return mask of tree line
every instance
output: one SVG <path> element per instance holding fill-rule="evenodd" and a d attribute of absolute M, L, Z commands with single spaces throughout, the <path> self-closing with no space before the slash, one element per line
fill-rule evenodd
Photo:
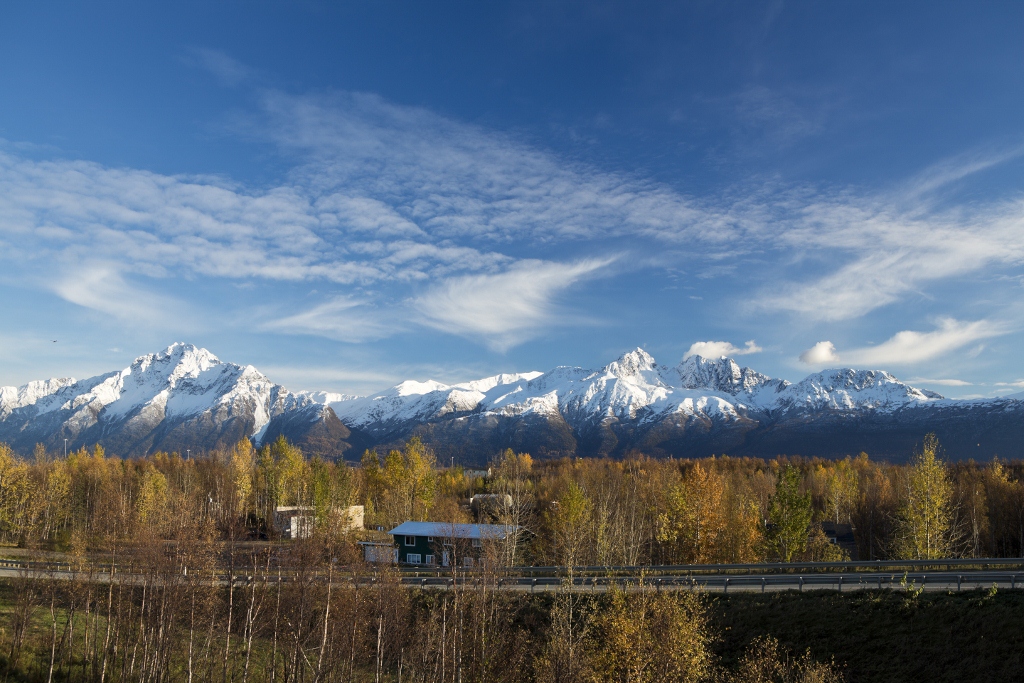
<path fill-rule="evenodd" d="M 274 509 L 278 506 L 305 506 L 318 527 L 330 527 L 348 505 L 364 505 L 366 527 L 387 530 L 405 521 L 486 522 L 506 525 L 510 532 L 500 551 L 501 565 L 607 566 L 661 564 L 747 563 L 770 561 L 1024 556 L 1024 462 L 946 463 L 936 437 L 927 434 L 907 465 L 873 461 L 864 453 L 837 461 L 783 456 L 771 460 L 723 457 L 695 460 L 657 460 L 649 458 L 533 460 L 528 453 L 498 453 L 486 472 L 440 466 L 430 449 L 416 438 L 384 455 L 367 450 L 358 466 L 311 458 L 282 438 L 257 450 L 245 439 L 230 450 L 184 459 L 178 454 L 159 453 L 139 460 L 107 455 L 100 446 L 59 457 L 38 446 L 33 458 L 22 459 L 0 443 L 0 543 L 31 548 L 99 550 L 131 538 L 150 537 L 171 541 L 194 533 L 193 525 L 202 524 L 217 541 L 275 540 Z M 821 522 L 851 526 L 857 547 L 850 558 L 822 533 Z"/>

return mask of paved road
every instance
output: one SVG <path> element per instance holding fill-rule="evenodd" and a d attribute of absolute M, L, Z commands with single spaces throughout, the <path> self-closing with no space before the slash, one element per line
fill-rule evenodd
<path fill-rule="evenodd" d="M 1024 572 L 1018 573 L 983 571 L 912 573 L 907 574 L 875 573 L 824 573 L 801 575 L 757 574 L 727 577 L 723 576 L 668 577 L 646 576 L 642 579 L 646 587 L 658 590 L 701 590 L 718 593 L 741 592 L 769 592 L 793 590 L 823 590 L 844 591 L 918 588 L 931 592 L 988 589 L 996 584 L 998 590 L 1024 589 Z M 636 576 L 611 579 L 597 578 L 574 579 L 572 590 L 584 592 L 605 592 L 615 585 L 630 590 L 639 590 L 642 578 Z M 564 578 L 545 577 L 541 578 L 506 578 L 501 581 L 502 589 L 535 592 L 560 590 L 569 580 Z M 405 578 L 403 583 L 429 588 L 451 588 L 451 577 L 431 577 L 427 578 Z"/>
<path fill-rule="evenodd" d="M 996 588 L 1000 590 L 1024 589 L 1024 571 L 1004 570 L 962 570 L 948 571 L 896 573 L 877 572 L 753 573 L 727 576 L 723 575 L 622 575 L 613 577 L 577 577 L 572 580 L 571 590 L 582 592 L 604 592 L 615 586 L 630 590 L 639 590 L 641 585 L 658 590 L 701 590 L 717 593 L 822 590 L 845 591 L 919 588 L 931 592 L 960 591 Z M 569 578 L 556 576 L 532 577 L 501 577 L 498 586 L 503 590 L 535 592 L 555 591 L 569 586 Z M 402 584 L 429 589 L 450 589 L 453 584 L 469 587 L 479 585 L 480 577 L 435 575 L 431 576 L 403 576 Z M 10 566 L 0 566 L 0 578 L 22 577 L 68 579 L 90 577 L 56 565 L 43 569 L 31 571 Z M 137 574 L 119 573 L 116 578 L 127 583 L 142 583 L 145 577 Z M 91 575 L 92 580 L 105 583 L 110 579 L 108 573 L 98 572 Z M 372 575 L 366 574 L 359 577 L 361 583 L 373 582 Z M 242 575 L 235 580 L 245 584 L 249 578 Z M 226 577 L 220 577 L 216 583 L 227 585 Z M 337 580 L 348 580 L 343 573 L 338 573 Z"/>

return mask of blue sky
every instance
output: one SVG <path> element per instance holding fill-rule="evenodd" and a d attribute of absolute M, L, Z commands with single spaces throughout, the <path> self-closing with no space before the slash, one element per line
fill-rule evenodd
<path fill-rule="evenodd" d="M 1014 3 L 446 3 L 180 3 L 4 4 L 0 17 L 0 385 L 59 375 L 85 376 L 125 366 L 134 357 L 181 339 L 205 346 L 225 360 L 254 365 L 290 388 L 367 393 L 406 378 L 452 380 L 566 364 L 597 366 L 638 345 L 669 365 L 691 352 L 735 354 L 739 362 L 792 381 L 823 367 L 880 368 L 949 396 L 998 395 L 1024 387 L 1024 271 L 1024 43 L 1019 38 L 1024 6 Z"/>

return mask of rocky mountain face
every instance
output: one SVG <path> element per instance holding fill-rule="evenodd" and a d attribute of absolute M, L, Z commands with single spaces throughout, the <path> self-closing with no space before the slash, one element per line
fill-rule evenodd
<path fill-rule="evenodd" d="M 127 369 L 87 380 L 55 379 L 0 389 L 0 439 L 26 453 L 38 442 L 54 448 L 100 443 L 113 452 L 134 455 L 161 450 L 198 450 L 228 446 L 247 436 L 258 444 L 283 436 L 321 456 L 357 459 L 364 448 L 387 449 L 417 435 L 431 445 L 443 461 L 451 457 L 466 464 L 481 464 L 506 447 L 541 457 L 606 455 L 618 458 L 636 450 L 653 456 L 697 457 L 719 454 L 771 457 L 781 453 L 838 457 L 863 451 L 878 459 L 905 460 L 926 432 L 936 431 L 950 458 L 1024 457 L 1024 400 L 1020 397 L 967 401 L 952 400 L 907 385 L 886 372 L 837 369 L 815 373 L 796 383 L 769 377 L 726 358 L 689 357 L 675 367 L 660 365 L 642 349 L 633 350 L 598 370 L 562 366 L 545 373 L 504 374 L 459 384 L 407 381 L 373 396 L 354 397 L 322 392 L 291 393 L 254 369 L 220 361 L 206 350 L 178 343 L 159 353 L 140 357 Z"/>

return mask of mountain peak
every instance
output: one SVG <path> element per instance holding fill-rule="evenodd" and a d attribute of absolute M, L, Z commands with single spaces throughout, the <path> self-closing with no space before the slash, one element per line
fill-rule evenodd
<path fill-rule="evenodd" d="M 604 371 L 610 374 L 621 376 L 635 376 L 642 372 L 654 370 L 656 367 L 656 362 L 654 358 L 642 348 L 638 347 L 635 349 L 625 353 L 613 362 L 604 367 Z"/>
<path fill-rule="evenodd" d="M 201 373 L 213 367 L 222 364 L 220 360 L 208 350 L 188 343 L 175 342 L 161 352 L 153 353 L 136 358 L 129 369 L 129 373 L 143 373 L 156 371 L 161 374 L 166 373 L 169 381 L 183 377 L 196 377 Z"/>
<path fill-rule="evenodd" d="M 683 388 L 692 390 L 709 389 L 735 395 L 741 392 L 752 393 L 764 385 L 774 382 L 784 386 L 789 384 L 782 380 L 774 380 L 770 377 L 746 367 L 741 368 L 733 359 L 725 356 L 715 359 L 710 359 L 697 354 L 684 359 L 677 368 L 679 373 Z"/>
<path fill-rule="evenodd" d="M 180 342 L 175 342 L 170 345 L 163 351 L 153 355 L 160 359 L 164 358 L 185 361 L 194 359 L 198 361 L 215 364 L 221 361 L 212 353 L 206 349 L 190 343 Z"/>

